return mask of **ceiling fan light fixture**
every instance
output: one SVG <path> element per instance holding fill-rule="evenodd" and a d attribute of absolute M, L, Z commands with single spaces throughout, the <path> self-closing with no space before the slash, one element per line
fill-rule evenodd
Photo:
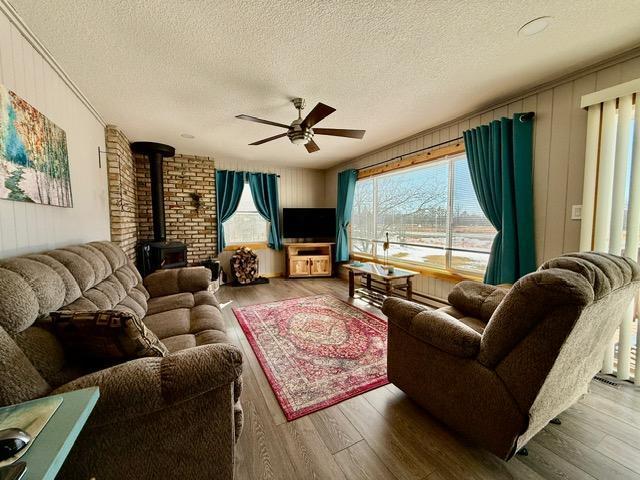
<path fill-rule="evenodd" d="M 287 135 L 291 142 L 292 143 L 298 145 L 304 145 L 311 141 L 314 134 L 312 129 L 307 128 L 305 129 L 292 129 L 288 131 Z"/>

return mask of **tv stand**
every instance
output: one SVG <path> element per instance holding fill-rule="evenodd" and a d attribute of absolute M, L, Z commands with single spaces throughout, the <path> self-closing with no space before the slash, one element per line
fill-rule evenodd
<path fill-rule="evenodd" d="M 314 242 L 310 243 L 285 243 L 285 262 L 286 278 L 332 277 L 333 269 L 333 257 L 332 252 L 334 243 L 327 243 Z"/>

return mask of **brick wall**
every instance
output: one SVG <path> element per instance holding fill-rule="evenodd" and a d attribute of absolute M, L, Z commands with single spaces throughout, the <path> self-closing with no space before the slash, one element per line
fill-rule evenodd
<path fill-rule="evenodd" d="M 215 168 L 213 159 L 203 156 L 177 155 L 173 158 L 165 158 L 163 164 L 166 229 L 167 240 L 182 241 L 188 245 L 188 263 L 196 263 L 216 255 L 217 245 L 215 182 Z M 108 125 L 105 132 L 106 141 L 111 227 L 111 240 L 119 244 L 130 258 L 136 260 L 136 245 L 139 240 L 149 240 L 153 238 L 153 226 L 151 202 L 149 164 L 146 156 L 132 154 L 129 140 L 116 126 Z M 197 208 L 192 194 L 200 194 L 200 208 Z"/>
<path fill-rule="evenodd" d="M 137 209 L 136 176 L 134 159 L 131 152 L 130 143 L 126 136 L 113 125 L 108 125 L 105 130 L 106 142 L 106 159 L 108 171 L 108 184 L 111 226 L 111 240 L 119 244 L 130 258 L 135 260 L 137 237 Z"/>
<path fill-rule="evenodd" d="M 165 158 L 163 164 L 166 229 L 167 240 L 183 241 L 188 247 L 188 262 L 195 263 L 216 256 L 217 245 L 215 182 L 215 167 L 213 159 L 203 156 L 177 155 L 172 158 Z M 137 196 L 138 228 L 138 236 L 140 240 L 153 238 L 149 163 L 146 156 L 135 154 L 135 169 Z M 197 210 L 192 194 L 199 193 L 201 206 Z"/>

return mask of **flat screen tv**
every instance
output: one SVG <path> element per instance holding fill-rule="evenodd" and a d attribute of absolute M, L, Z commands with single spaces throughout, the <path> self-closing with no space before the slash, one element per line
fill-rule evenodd
<path fill-rule="evenodd" d="M 336 217 L 334 208 L 283 208 L 283 237 L 288 238 L 335 239 L 336 229 Z"/>

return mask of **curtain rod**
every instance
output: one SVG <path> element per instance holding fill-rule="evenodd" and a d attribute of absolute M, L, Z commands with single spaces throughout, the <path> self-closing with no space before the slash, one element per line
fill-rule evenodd
<path fill-rule="evenodd" d="M 459 137 L 435 144 L 416 150 L 381 161 L 376 163 L 361 167 L 357 168 L 356 171 L 368 169 L 373 167 L 391 162 L 397 159 L 401 159 L 404 157 L 408 156 L 427 150 L 432 149 L 436 147 L 454 142 L 463 139 L 463 136 Z"/>
<path fill-rule="evenodd" d="M 273 173 L 263 172 L 250 171 L 242 170 L 231 170 L 224 168 L 222 169 L 214 169 L 217 171 L 230 171 L 234 172 L 251 173 L 260 173 L 267 174 L 271 175 Z M 276 175 L 277 178 L 280 178 L 282 176 L 279 174 L 274 174 L 272 175 Z"/>
<path fill-rule="evenodd" d="M 436 147 L 451 143 L 460 140 L 464 138 L 463 135 L 455 138 L 448 140 L 406 153 L 393 157 L 389 159 L 365 166 L 357 168 L 356 171 L 368 169 L 373 167 L 391 162 L 397 159 L 401 159 L 404 157 L 412 155 L 423 151 L 432 149 Z M 533 119 L 535 116 L 535 112 L 527 112 L 521 114 L 519 120 L 520 122 L 524 122 Z"/>

